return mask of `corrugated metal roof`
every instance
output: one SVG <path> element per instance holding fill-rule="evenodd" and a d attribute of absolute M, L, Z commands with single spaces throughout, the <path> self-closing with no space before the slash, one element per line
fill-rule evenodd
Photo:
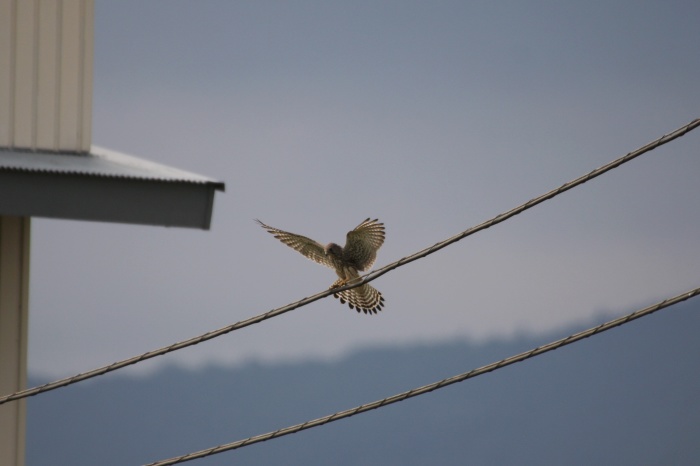
<path fill-rule="evenodd" d="M 192 183 L 201 183 L 214 185 L 215 189 L 223 191 L 225 186 L 222 182 L 197 174 L 153 162 L 96 146 L 92 146 L 90 153 L 34 151 L 21 149 L 0 149 L 0 171 L 19 171 L 39 173 L 65 174 L 171 182 Z"/>
<path fill-rule="evenodd" d="M 224 183 L 207 177 L 113 151 L 93 146 L 89 153 L 35 151 L 20 149 L 0 149 L 0 215 L 28 216 L 186 227 L 209 229 L 211 220 L 215 191 L 224 191 Z"/>

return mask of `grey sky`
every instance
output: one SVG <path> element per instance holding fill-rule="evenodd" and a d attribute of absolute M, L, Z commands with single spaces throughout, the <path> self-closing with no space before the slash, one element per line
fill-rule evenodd
<path fill-rule="evenodd" d="M 618 157 L 698 117 L 700 70 L 700 6 L 695 2 L 412 2 L 356 2 L 96 1 L 93 143 L 226 181 L 227 192 L 216 199 L 211 232 L 37 219 L 33 224 L 30 370 L 57 375 L 82 371 L 211 330 L 321 291 L 335 280 L 333 272 L 307 260 L 272 239 L 252 219 L 325 242 L 343 242 L 345 233 L 369 215 L 385 222 L 388 235 L 375 266 L 381 266 L 455 234 Z M 601 313 L 619 313 L 698 285 L 700 216 L 700 133 L 692 133 L 609 174 L 511 220 L 374 281 L 387 299 L 385 311 L 374 317 L 359 315 L 329 298 L 286 315 L 161 359 L 186 363 L 335 356 L 352 347 L 455 338 L 485 339 L 548 330 Z"/>

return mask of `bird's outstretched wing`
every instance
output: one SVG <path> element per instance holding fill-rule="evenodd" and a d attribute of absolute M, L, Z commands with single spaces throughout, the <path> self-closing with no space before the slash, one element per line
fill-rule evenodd
<path fill-rule="evenodd" d="M 271 227 L 256 219 L 259 224 L 272 235 L 283 243 L 299 252 L 306 257 L 318 263 L 334 269 L 334 266 L 325 253 L 323 245 L 307 237 L 291 233 Z"/>
<path fill-rule="evenodd" d="M 357 269 L 361 271 L 369 269 L 375 262 L 378 249 L 382 246 L 385 238 L 385 233 L 384 224 L 378 221 L 378 219 L 371 220 L 368 218 L 347 234 L 344 250 L 344 256 L 347 260 L 351 260 Z"/>

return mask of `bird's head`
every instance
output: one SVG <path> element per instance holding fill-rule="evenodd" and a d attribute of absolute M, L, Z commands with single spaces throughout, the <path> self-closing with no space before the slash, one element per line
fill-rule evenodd
<path fill-rule="evenodd" d="M 339 258 L 342 256 L 342 247 L 335 243 L 329 243 L 324 247 L 324 251 L 326 255 L 327 256 L 331 256 Z"/>

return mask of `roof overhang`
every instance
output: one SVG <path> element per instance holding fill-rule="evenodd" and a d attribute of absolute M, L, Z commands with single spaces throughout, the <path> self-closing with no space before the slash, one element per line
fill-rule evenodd
<path fill-rule="evenodd" d="M 215 190 L 224 191 L 224 183 L 199 175 L 109 150 L 93 146 L 89 153 L 34 151 L 19 149 L 0 149 L 0 215 L 30 216 L 195 228 L 210 229 Z"/>

